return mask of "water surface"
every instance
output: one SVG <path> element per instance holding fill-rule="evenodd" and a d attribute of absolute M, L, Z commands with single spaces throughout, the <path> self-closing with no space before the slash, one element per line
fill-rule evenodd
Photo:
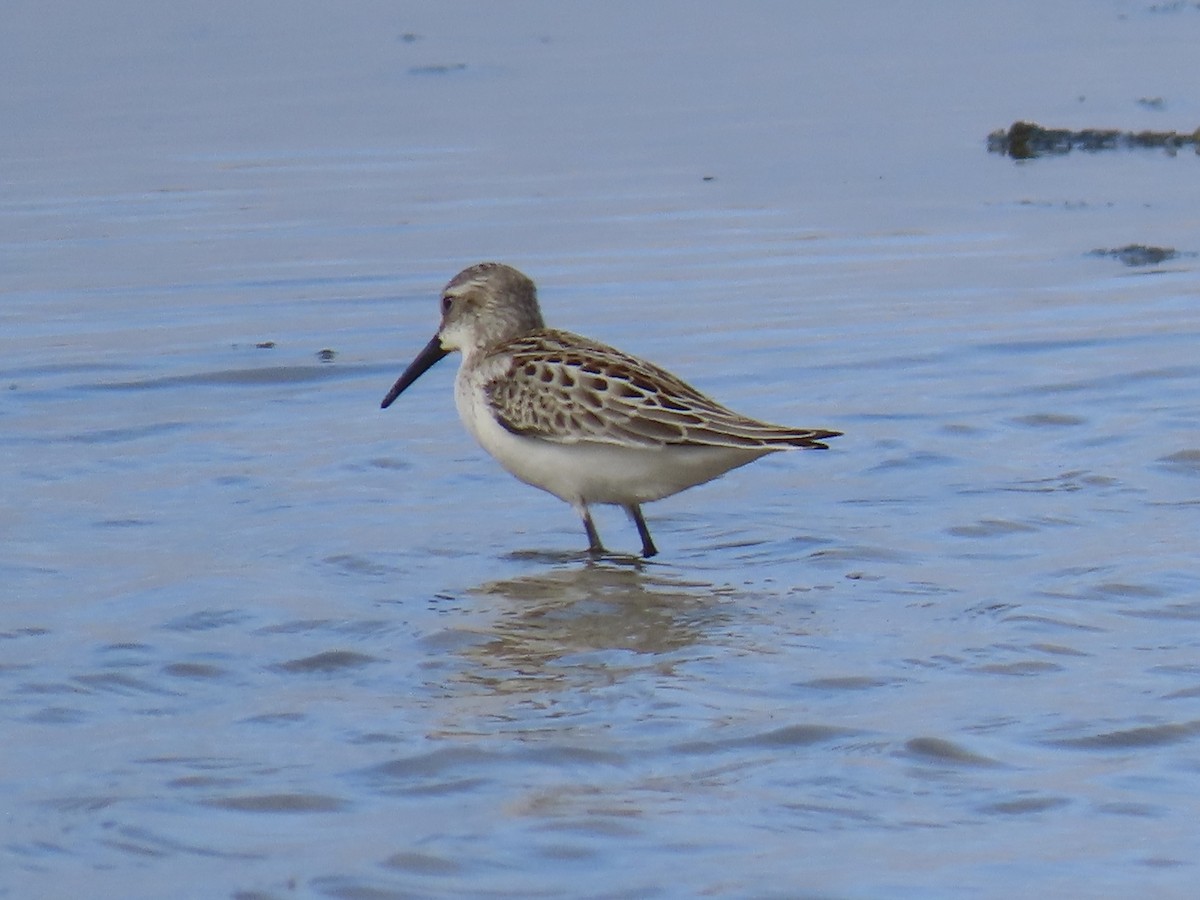
<path fill-rule="evenodd" d="M 196 897 L 630 896 L 1191 896 L 1200 792 L 1200 440 L 1195 155 L 1125 151 L 1014 162 L 986 152 L 985 135 L 1022 117 L 1056 127 L 1191 130 L 1200 120 L 1193 92 L 1200 13 L 1186 4 L 1059 2 L 980 8 L 696 4 L 382 4 L 81 9 L 68 17 L 42 4 L 16 3 L 0 42 L 6 122 L 0 141 L 0 485 L 1 896 Z M 378 400 L 435 328 L 437 290 L 462 266 L 495 257 L 536 278 L 548 320 L 657 360 L 735 408 L 772 420 L 845 431 L 830 452 L 777 455 L 646 510 L 661 556 L 587 561 L 581 527 L 568 507 L 503 475 L 454 420 L 448 359 L 384 413 Z M 1092 252 L 1137 244 L 1175 249 L 1178 256 L 1138 268 Z M 619 511 L 599 511 L 607 545 L 631 553 L 637 536 Z"/>

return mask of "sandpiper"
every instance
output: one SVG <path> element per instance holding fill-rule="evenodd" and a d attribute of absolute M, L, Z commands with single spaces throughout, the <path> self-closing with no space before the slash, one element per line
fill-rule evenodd
<path fill-rule="evenodd" d="M 622 506 L 638 529 L 644 558 L 658 553 L 639 506 L 708 481 L 771 452 L 792 448 L 827 449 L 823 442 L 841 432 L 771 425 L 731 411 L 658 366 L 584 337 L 545 326 L 532 280 L 511 266 L 487 261 L 464 269 L 447 284 L 441 295 L 441 324 L 436 334 L 399 377 L 380 405 L 386 409 L 406 388 L 450 351 L 461 351 L 462 359 L 455 383 L 455 401 L 461 420 L 481 446 L 514 476 L 569 503 L 582 518 L 592 555 L 605 553 L 589 510 L 590 503 Z"/>

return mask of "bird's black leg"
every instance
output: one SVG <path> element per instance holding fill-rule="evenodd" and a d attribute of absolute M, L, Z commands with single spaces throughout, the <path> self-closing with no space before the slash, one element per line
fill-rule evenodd
<path fill-rule="evenodd" d="M 585 503 L 579 509 L 589 542 L 588 552 L 594 556 L 602 555 L 606 552 L 601 542 L 589 510 Z"/>
<path fill-rule="evenodd" d="M 624 507 L 636 526 L 642 542 L 642 554 L 645 559 L 655 556 L 658 552 L 651 537 L 650 533 L 638 504 L 632 504 Z"/>

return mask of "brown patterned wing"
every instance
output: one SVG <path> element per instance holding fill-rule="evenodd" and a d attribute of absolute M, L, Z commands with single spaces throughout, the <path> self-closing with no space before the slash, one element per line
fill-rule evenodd
<path fill-rule="evenodd" d="M 727 409 L 660 367 L 607 346 L 566 332 L 544 329 L 503 344 L 488 355 L 506 361 L 501 375 L 487 385 L 487 397 L 498 420 L 511 432 L 563 443 L 596 442 L 657 448 L 682 445 L 751 448 L 793 447 L 826 448 L 821 441 L 840 434 L 827 430 L 790 428 L 759 422 Z"/>

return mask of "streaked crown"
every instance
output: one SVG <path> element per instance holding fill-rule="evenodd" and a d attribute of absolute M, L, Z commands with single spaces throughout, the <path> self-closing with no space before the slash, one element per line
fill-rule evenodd
<path fill-rule="evenodd" d="M 451 279 L 442 292 L 442 322 L 439 330 L 442 346 L 448 350 L 470 351 L 487 348 L 545 327 L 536 297 L 536 289 L 533 281 L 515 268 L 495 262 L 485 262 L 468 267 Z"/>

